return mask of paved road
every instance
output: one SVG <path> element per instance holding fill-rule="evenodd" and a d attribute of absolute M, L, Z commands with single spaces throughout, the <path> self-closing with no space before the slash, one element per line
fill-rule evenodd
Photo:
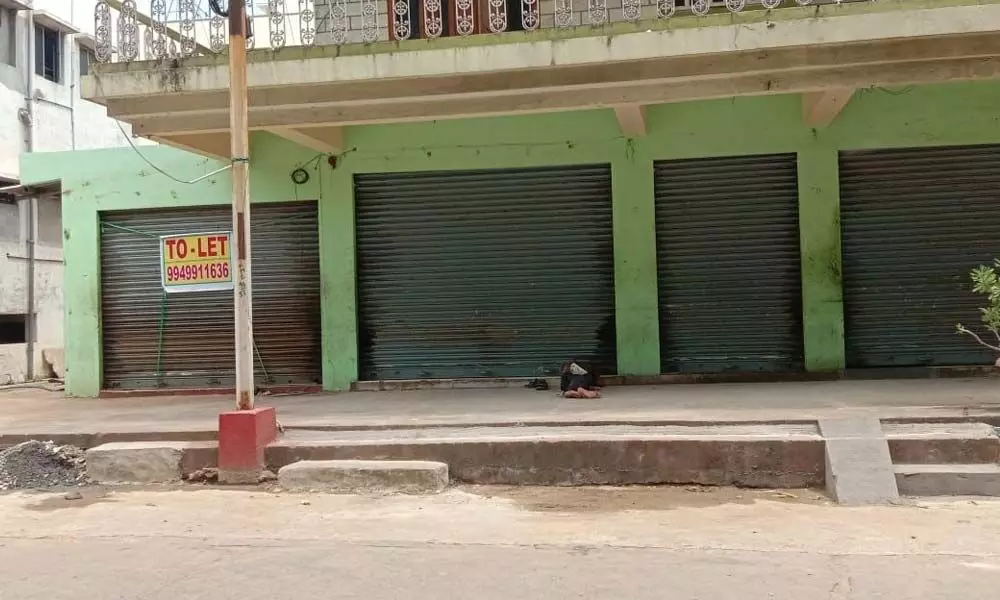
<path fill-rule="evenodd" d="M 401 600 L 456 598 L 497 599 L 772 599 L 996 599 L 1000 581 L 1000 503 L 959 501 L 898 507 L 848 509 L 829 505 L 810 493 L 794 492 L 795 498 L 768 492 L 662 490 L 653 488 L 623 490 L 475 489 L 454 490 L 430 499 L 313 496 L 227 490 L 90 492 L 82 502 L 35 495 L 0 496 L 0 599 L 254 600 L 259 598 Z"/>

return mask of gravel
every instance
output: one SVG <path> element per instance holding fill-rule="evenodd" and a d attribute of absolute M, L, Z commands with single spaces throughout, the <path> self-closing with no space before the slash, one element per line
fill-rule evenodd
<path fill-rule="evenodd" d="M 0 452 L 0 490 L 49 488 L 56 487 L 79 486 L 87 483 L 84 451 L 74 446 L 60 446 L 51 441 L 30 440 L 17 445 Z"/>

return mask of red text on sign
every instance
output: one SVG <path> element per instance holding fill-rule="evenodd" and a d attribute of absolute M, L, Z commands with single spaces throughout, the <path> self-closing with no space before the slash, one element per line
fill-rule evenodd
<path fill-rule="evenodd" d="M 228 256 L 228 236 L 205 236 L 196 238 L 194 247 L 189 246 L 187 238 L 171 238 L 165 240 L 168 260 L 184 260 L 190 257 L 206 258 L 223 257 Z"/>

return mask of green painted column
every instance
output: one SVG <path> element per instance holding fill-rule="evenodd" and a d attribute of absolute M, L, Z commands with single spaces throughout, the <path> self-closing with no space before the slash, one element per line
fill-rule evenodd
<path fill-rule="evenodd" d="M 815 142 L 802 148 L 798 155 L 799 215 L 805 365 L 807 371 L 839 371 L 845 367 L 844 322 L 840 228 L 838 154 L 836 149 Z"/>
<path fill-rule="evenodd" d="M 323 182 L 319 208 L 322 327 L 322 366 L 323 388 L 329 391 L 347 391 L 358 376 L 357 304 L 356 294 L 354 194 L 352 173 L 342 166 Z"/>
<path fill-rule="evenodd" d="M 83 397 L 97 397 L 101 388 L 102 378 L 102 341 L 100 319 L 100 232 L 99 216 L 92 202 L 74 202 L 74 198 L 66 197 L 62 203 L 64 275 L 64 313 L 65 391 L 68 396 Z M 75 186 L 70 182 L 64 181 L 63 190 L 72 190 Z"/>
<path fill-rule="evenodd" d="M 613 222 L 615 277 L 616 331 L 619 375 L 654 375 L 660 373 L 659 323 L 653 170 L 652 160 L 640 152 L 632 140 L 628 140 L 623 151 L 612 160 Z"/>
<path fill-rule="evenodd" d="M 321 154 L 265 132 L 256 132 L 251 137 L 251 190 L 254 201 L 318 200 L 321 326 L 321 364 L 323 389 L 330 391 L 348 390 L 357 377 L 357 322 L 355 288 L 355 244 L 352 175 L 345 159 L 333 170 Z M 290 181 L 290 171 L 303 165 L 311 176 L 306 184 L 296 185 Z"/>

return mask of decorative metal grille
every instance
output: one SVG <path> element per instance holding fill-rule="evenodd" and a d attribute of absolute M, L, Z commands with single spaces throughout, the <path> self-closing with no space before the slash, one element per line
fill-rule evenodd
<path fill-rule="evenodd" d="M 557 27 L 568 27 L 574 24 L 573 21 L 573 0 L 555 0 L 554 7 L 554 22 Z"/>
<path fill-rule="evenodd" d="M 640 19 L 641 15 L 641 0 L 622 0 L 622 13 L 624 20 L 633 21 Z"/>
<path fill-rule="evenodd" d="M 366 43 L 372 43 L 378 40 L 378 13 L 376 0 L 361 0 L 362 40 Z"/>
<path fill-rule="evenodd" d="M 534 30 L 538 28 L 540 24 L 539 11 L 539 4 L 538 0 L 522 0 L 521 5 L 521 9 L 522 25 L 525 30 Z"/>
<path fill-rule="evenodd" d="M 608 20 L 608 10 L 606 0 L 588 0 L 588 11 L 590 19 L 590 23 L 597 25 L 606 23 Z"/>
<path fill-rule="evenodd" d="M 245 1 L 253 35 L 248 38 L 247 46 L 250 50 L 257 45 L 275 50 L 290 46 L 311 46 L 322 44 L 372 43 L 388 39 L 401 40 L 487 33 L 498 34 L 512 29 L 512 18 L 524 30 L 536 30 L 543 26 L 542 0 L 519 0 L 509 7 L 505 0 L 403 0 L 223 0 L 223 3 Z M 95 57 L 101 62 L 185 58 L 201 53 L 223 53 L 228 43 L 228 20 L 208 9 L 207 0 L 121 0 L 112 4 L 107 0 L 95 0 Z M 644 10 L 655 10 L 656 17 L 664 19 L 675 17 L 678 9 L 699 16 L 721 9 L 734 13 L 744 12 L 750 3 L 771 10 L 781 8 L 783 0 L 621 0 L 620 10 L 606 0 L 565 0 L 552 0 L 549 26 L 564 28 L 585 25 L 601 26 L 613 20 L 636 21 L 642 19 Z M 794 0 L 799 6 L 864 0 Z M 142 6 L 149 7 L 148 21 L 140 14 Z"/>
<path fill-rule="evenodd" d="M 505 0 L 488 0 L 488 18 L 487 18 L 489 30 L 494 33 L 500 33 L 506 31 L 508 26 L 508 15 Z"/>
<path fill-rule="evenodd" d="M 475 33 L 475 9 L 473 0 L 455 0 L 456 12 L 456 28 L 459 35 L 466 36 Z"/>
<path fill-rule="evenodd" d="M 424 7 L 424 33 L 427 38 L 435 38 L 440 37 L 443 33 L 443 25 L 442 0 L 425 0 Z"/>

